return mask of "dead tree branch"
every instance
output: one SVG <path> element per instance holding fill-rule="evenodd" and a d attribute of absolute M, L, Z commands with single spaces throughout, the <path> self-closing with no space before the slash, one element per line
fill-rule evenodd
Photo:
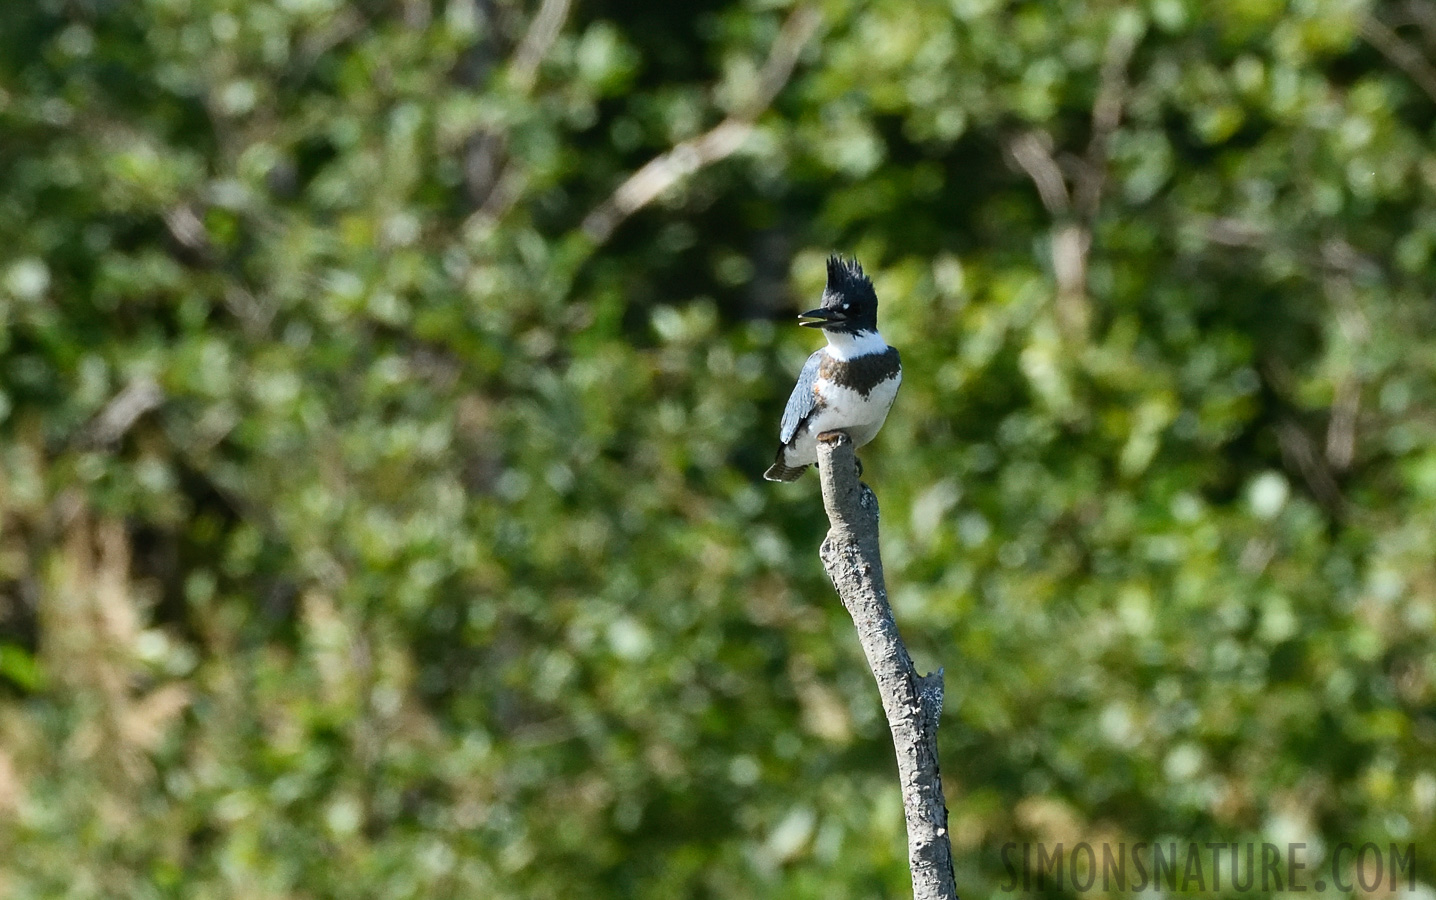
<path fill-rule="evenodd" d="M 682 142 L 646 163 L 624 181 L 611 195 L 584 218 L 581 228 L 596 245 L 605 242 L 625 219 L 654 200 L 678 182 L 704 167 L 731 155 L 742 147 L 752 132 L 758 116 L 769 107 L 778 93 L 790 78 L 803 48 L 816 30 L 821 20 L 820 12 L 810 6 L 799 6 L 788 17 L 775 40 L 759 78 L 758 89 L 715 127 L 699 136 Z"/>
<path fill-rule="evenodd" d="M 1085 341 L 1091 317 L 1087 292 L 1087 273 L 1093 226 L 1106 185 L 1110 139 L 1120 124 L 1129 89 L 1127 71 L 1140 37 L 1139 31 L 1117 25 L 1108 37 L 1091 116 L 1091 136 L 1084 158 L 1071 160 L 1075 172 L 1071 188 L 1053 151 L 1051 136 L 1040 132 L 1028 132 L 1009 140 L 1007 149 L 1012 159 L 1032 181 L 1054 223 L 1050 244 L 1057 291 L 1055 309 L 1060 328 L 1065 336 L 1077 343 Z"/>
<path fill-rule="evenodd" d="M 1436 101 L 1436 70 L 1425 58 L 1421 51 L 1401 38 L 1396 31 L 1373 16 L 1368 16 L 1361 23 L 1361 35 L 1366 41 L 1406 74 L 1431 100 Z"/>
<path fill-rule="evenodd" d="M 926 676 L 919 675 L 899 633 L 887 598 L 878 541 L 878 503 L 871 489 L 858 479 L 853 443 L 844 433 L 829 433 L 818 440 L 818 463 L 823 499 L 832 526 L 820 550 L 821 559 L 857 629 L 859 639 L 875 677 L 895 747 L 908 836 L 909 856 L 915 900 L 957 900 L 945 802 L 939 770 L 936 736 L 943 703 L 943 670 Z"/>
<path fill-rule="evenodd" d="M 479 235 L 490 231 L 521 197 L 526 180 L 522 167 L 507 157 L 508 134 L 496 130 L 477 133 L 471 141 L 465 160 L 466 176 L 472 194 L 483 197 L 481 205 L 464 223 L 463 230 L 468 235 Z M 543 0 L 508 66 L 509 84 L 518 96 L 528 96 L 537 84 L 540 67 L 550 52 L 570 12 L 572 0 Z"/>
<path fill-rule="evenodd" d="M 162 389 L 155 381 L 147 376 L 138 376 L 115 395 L 84 429 L 79 440 L 80 446 L 89 449 L 96 449 L 114 444 L 122 438 L 141 417 L 163 405 L 165 397 Z"/>
<path fill-rule="evenodd" d="M 1091 116 L 1091 134 L 1081 173 L 1076 185 L 1074 205 L 1079 216 L 1090 223 L 1097 215 L 1106 180 L 1110 141 L 1120 124 L 1129 91 L 1127 71 L 1139 39 L 1139 32 L 1116 26 L 1108 38 L 1099 75 L 1099 85 Z"/>
<path fill-rule="evenodd" d="M 540 65 L 547 56 L 569 12 L 571 0 L 545 0 L 530 24 L 514 56 L 509 73 L 514 85 L 520 93 L 526 94 L 534 87 Z"/>

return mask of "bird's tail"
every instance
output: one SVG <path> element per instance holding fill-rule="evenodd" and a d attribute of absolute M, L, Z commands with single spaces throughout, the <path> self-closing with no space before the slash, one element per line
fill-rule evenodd
<path fill-rule="evenodd" d="M 795 481 L 802 476 L 808 465 L 796 466 L 789 466 L 784 463 L 780 455 L 779 459 L 765 471 L 764 476 L 766 480 L 778 482 L 790 482 Z"/>

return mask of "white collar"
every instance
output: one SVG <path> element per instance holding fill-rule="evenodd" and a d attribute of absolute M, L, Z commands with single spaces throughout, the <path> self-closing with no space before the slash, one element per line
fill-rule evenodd
<path fill-rule="evenodd" d="M 829 355 L 836 360 L 845 362 L 860 356 L 885 353 L 889 347 L 878 332 L 865 330 L 856 334 L 834 331 L 824 331 L 828 342 L 827 349 Z"/>

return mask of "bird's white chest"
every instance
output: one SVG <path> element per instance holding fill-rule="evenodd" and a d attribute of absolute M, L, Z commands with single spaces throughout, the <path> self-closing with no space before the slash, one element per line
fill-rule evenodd
<path fill-rule="evenodd" d="M 816 462 L 816 436 L 832 431 L 843 431 L 852 439 L 856 447 L 862 447 L 871 441 L 881 428 L 894 401 L 901 382 L 901 370 L 891 377 L 875 386 L 865 394 L 855 389 L 828 379 L 819 378 L 813 387 L 822 405 L 811 417 L 806 428 L 796 436 L 787 455 L 789 463 L 794 465 Z"/>
<path fill-rule="evenodd" d="M 815 389 L 823 404 L 822 408 L 813 418 L 810 430 L 816 434 L 835 429 L 850 430 L 856 429 L 857 433 L 849 432 L 859 446 L 870 440 L 884 421 L 897 393 L 901 380 L 899 373 L 879 384 L 866 394 L 845 385 L 823 379 L 818 380 Z M 867 435 L 861 438 L 859 433 Z M 870 427 L 871 433 L 865 432 Z"/>

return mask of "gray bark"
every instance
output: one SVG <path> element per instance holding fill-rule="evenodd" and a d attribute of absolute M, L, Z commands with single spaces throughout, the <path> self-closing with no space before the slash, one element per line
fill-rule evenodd
<path fill-rule="evenodd" d="M 943 703 L 943 671 L 920 677 L 899 634 L 886 593 L 878 540 L 878 503 L 871 489 L 859 480 L 852 441 L 843 433 L 822 434 L 818 442 L 818 463 L 823 499 L 832 526 L 820 550 L 821 559 L 856 627 L 864 653 L 875 676 L 895 747 L 907 829 L 915 900 L 957 900 L 947 824 L 947 812 L 939 771 L 936 734 Z"/>

